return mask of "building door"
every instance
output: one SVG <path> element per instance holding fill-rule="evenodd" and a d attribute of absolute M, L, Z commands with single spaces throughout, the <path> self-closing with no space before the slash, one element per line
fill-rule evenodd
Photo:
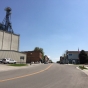
<path fill-rule="evenodd" d="M 72 60 L 72 64 L 76 64 L 76 61 L 74 60 Z"/>

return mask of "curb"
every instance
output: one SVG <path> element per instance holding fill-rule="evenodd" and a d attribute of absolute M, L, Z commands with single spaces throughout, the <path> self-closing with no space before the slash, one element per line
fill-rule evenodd
<path fill-rule="evenodd" d="M 74 65 L 72 64 L 63 64 L 66 65 Z"/>
<path fill-rule="evenodd" d="M 78 67 L 75 68 L 78 69 L 84 73 L 88 76 L 88 72 L 85 71 L 88 71 L 88 70 L 82 70 Z"/>

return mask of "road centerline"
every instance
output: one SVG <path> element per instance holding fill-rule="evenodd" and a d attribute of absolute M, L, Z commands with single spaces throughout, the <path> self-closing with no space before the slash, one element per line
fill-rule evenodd
<path fill-rule="evenodd" d="M 2 80 L 0 80 L 0 84 L 2 82 L 13 80 L 23 78 L 37 74 L 41 73 L 49 69 L 53 64 L 50 65 L 46 68 L 37 72 L 36 72 L 29 74 L 24 75 L 15 77 Z"/>

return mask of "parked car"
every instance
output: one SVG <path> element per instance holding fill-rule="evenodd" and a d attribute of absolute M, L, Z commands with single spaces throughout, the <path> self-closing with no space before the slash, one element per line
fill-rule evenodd
<path fill-rule="evenodd" d="M 7 59 L 8 58 L 4 58 L 2 61 L 2 63 L 7 64 L 16 64 L 17 61 L 14 60 L 9 58 Z"/>
<path fill-rule="evenodd" d="M 48 62 L 43 63 L 46 64 L 48 64 Z"/>

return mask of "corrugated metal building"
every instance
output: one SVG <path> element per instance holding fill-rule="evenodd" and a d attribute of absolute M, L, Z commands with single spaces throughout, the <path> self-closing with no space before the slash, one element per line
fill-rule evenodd
<path fill-rule="evenodd" d="M 6 58 L 10 58 L 16 60 L 18 62 L 20 62 L 22 59 L 25 63 L 26 61 L 26 54 L 20 53 L 19 50 L 19 39 L 20 35 L 14 33 L 12 27 L 10 20 L 11 12 L 12 9 L 9 7 L 7 7 L 6 9 L 5 7 L 6 15 L 3 21 L 2 22 L 1 24 L 0 22 L 0 59 Z"/>
<path fill-rule="evenodd" d="M 19 39 L 20 35 L 15 34 L 1 30 L 0 31 L 0 59 L 6 58 L 10 58 L 16 60 L 19 64 L 19 62 L 23 62 L 26 63 L 26 54 L 20 53 L 19 50 Z"/>
<path fill-rule="evenodd" d="M 19 51 L 19 35 L 11 33 L 4 31 L 0 30 L 0 50 L 10 50 Z"/>
<path fill-rule="evenodd" d="M 0 50 L 0 59 L 6 58 L 10 58 L 15 60 L 19 63 L 22 62 L 26 63 L 26 54 L 21 53 L 17 51 L 5 50 Z"/>

